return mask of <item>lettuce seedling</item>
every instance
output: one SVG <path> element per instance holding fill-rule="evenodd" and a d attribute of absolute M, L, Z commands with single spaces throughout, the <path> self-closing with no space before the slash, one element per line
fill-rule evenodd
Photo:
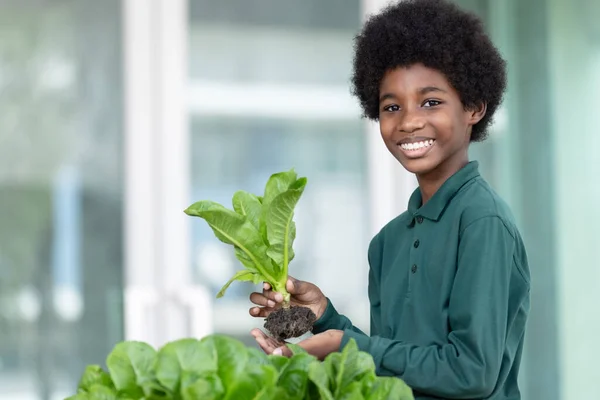
<path fill-rule="evenodd" d="M 255 284 L 267 281 L 275 292 L 281 293 L 284 299 L 282 309 L 270 314 L 265 325 L 270 332 L 280 340 L 299 336 L 311 329 L 316 317 L 310 309 L 302 307 L 290 307 L 290 295 L 286 289 L 289 265 L 294 258 L 293 244 L 296 237 L 296 226 L 294 220 L 294 211 L 304 191 L 307 181 L 305 177 L 298 177 L 295 171 L 291 170 L 272 174 L 267 182 L 262 197 L 242 190 L 234 193 L 232 201 L 233 211 L 214 201 L 204 200 L 196 202 L 185 210 L 186 215 L 203 218 L 213 231 L 217 239 L 232 246 L 236 257 L 245 268 L 236 272 L 218 293 L 217 298 L 222 297 L 230 285 L 235 281 L 251 281 Z"/>

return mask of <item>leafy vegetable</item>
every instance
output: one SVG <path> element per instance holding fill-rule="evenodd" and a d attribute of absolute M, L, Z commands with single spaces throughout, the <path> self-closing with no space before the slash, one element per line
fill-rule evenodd
<path fill-rule="evenodd" d="M 85 390 L 90 390 L 93 385 L 97 384 L 108 387 L 114 389 L 110 375 L 105 372 L 99 365 L 90 365 L 86 367 L 86 368 L 81 378 L 79 383 L 79 387 Z"/>
<path fill-rule="evenodd" d="M 284 298 L 284 307 L 289 304 L 290 296 L 286 289 L 289 265 L 294 258 L 293 244 L 296 236 L 296 226 L 294 220 L 294 211 L 304 191 L 307 181 L 304 177 L 298 178 L 296 171 L 292 170 L 272 174 L 267 182 L 262 197 L 242 190 L 235 192 L 232 199 L 232 210 L 210 200 L 204 200 L 194 203 L 185 210 L 186 214 L 204 219 L 219 240 L 233 246 L 236 257 L 246 269 L 237 272 L 218 292 L 217 297 L 222 297 L 233 281 L 251 281 L 256 284 L 265 281 L 271 284 L 273 290 L 282 294 Z"/>
<path fill-rule="evenodd" d="M 247 347 L 237 340 L 221 335 L 210 335 L 201 340 L 185 339 L 170 342 L 157 351 L 142 342 L 123 342 L 118 344 L 107 358 L 108 374 L 98 365 L 87 366 L 80 380 L 77 393 L 67 400 L 318 400 L 414 400 L 411 389 L 400 379 L 391 377 L 376 377 L 372 356 L 359 350 L 353 340 L 339 353 L 332 353 L 322 362 L 305 352 L 297 352 L 290 358 L 265 354 L 256 349 Z"/>
<path fill-rule="evenodd" d="M 153 379 L 152 370 L 156 357 L 156 351 L 147 344 L 141 342 L 131 341 L 118 344 L 109 356 L 107 360 L 107 365 L 116 388 L 120 393 L 125 394 L 133 398 L 139 397 L 152 392 L 153 386 Z"/>

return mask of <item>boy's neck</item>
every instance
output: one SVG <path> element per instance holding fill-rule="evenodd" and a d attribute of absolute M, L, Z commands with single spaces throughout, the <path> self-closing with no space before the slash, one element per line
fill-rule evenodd
<path fill-rule="evenodd" d="M 422 205 L 426 204 L 439 189 L 445 181 L 469 163 L 468 156 L 458 157 L 454 159 L 449 159 L 430 172 L 416 176 L 422 199 Z"/>

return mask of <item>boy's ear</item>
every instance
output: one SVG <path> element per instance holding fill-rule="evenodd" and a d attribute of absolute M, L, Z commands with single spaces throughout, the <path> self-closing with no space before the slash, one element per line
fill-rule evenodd
<path fill-rule="evenodd" d="M 482 102 L 475 106 L 468 109 L 468 114 L 469 124 L 474 125 L 478 123 L 485 115 L 487 110 L 487 104 L 483 102 Z"/>

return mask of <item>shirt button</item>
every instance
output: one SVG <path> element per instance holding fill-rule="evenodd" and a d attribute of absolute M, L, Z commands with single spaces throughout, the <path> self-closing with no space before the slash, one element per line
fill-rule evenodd
<path fill-rule="evenodd" d="M 411 270 L 413 274 L 416 273 L 417 269 L 417 265 L 413 265 L 411 269 Z"/>
<path fill-rule="evenodd" d="M 417 221 L 420 225 L 423 221 L 423 217 L 421 216 L 417 216 Z"/>
<path fill-rule="evenodd" d="M 421 242 L 417 239 L 414 243 L 414 247 L 417 248 L 419 247 L 420 243 Z"/>

